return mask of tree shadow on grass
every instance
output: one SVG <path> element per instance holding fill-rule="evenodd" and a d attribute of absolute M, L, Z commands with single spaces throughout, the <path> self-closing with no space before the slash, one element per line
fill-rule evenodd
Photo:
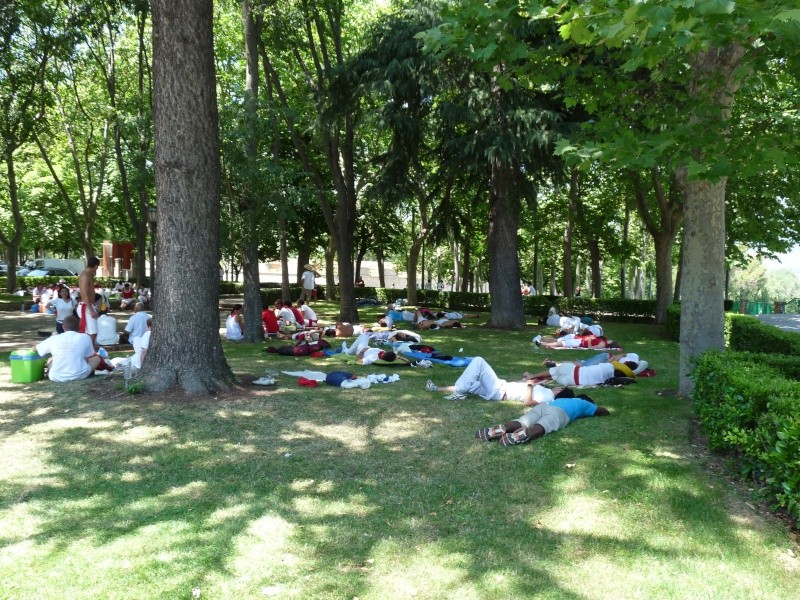
<path fill-rule="evenodd" d="M 32 532 L 3 535 L 3 544 L 29 543 L 48 548 L 49 557 L 69 555 L 76 544 L 110 549 L 126 540 L 141 539 L 137 570 L 164 574 L 152 587 L 153 596 L 178 597 L 193 587 L 243 579 L 241 562 L 256 564 L 258 585 L 276 584 L 308 596 L 378 596 L 399 577 L 423 596 L 440 597 L 468 589 L 479 596 L 497 593 L 510 597 L 532 597 L 545 591 L 559 597 L 586 597 L 556 576 L 558 566 L 593 557 L 635 556 L 637 561 L 679 559 L 679 549 L 649 540 L 652 530 L 596 531 L 589 526 L 550 521 L 575 511 L 563 508 L 575 497 L 602 496 L 604 489 L 623 507 L 645 498 L 680 523 L 685 536 L 709 532 L 720 547 L 738 544 L 736 527 L 715 504 L 715 494 L 697 487 L 691 466 L 667 457 L 641 457 L 656 444 L 669 446 L 673 428 L 648 433 L 644 407 L 632 403 L 624 419 L 588 419 L 527 446 L 507 449 L 472 439 L 489 414 L 499 423 L 521 412 L 512 404 L 447 403 L 398 387 L 367 394 L 360 391 L 288 389 L 231 400 L 184 405 L 62 398 L 54 392 L 3 404 L 4 422 L 0 428 L 6 444 L 34 443 L 44 471 L 29 478 L 17 474 L 4 484 L 2 512 L 23 511 L 33 515 Z M 692 508 L 698 503 L 709 506 L 714 519 Z M 660 421 L 681 417 L 667 409 Z M 77 582 L 71 593 L 91 593 Z M 370 563 L 377 556 L 397 564 Z"/>

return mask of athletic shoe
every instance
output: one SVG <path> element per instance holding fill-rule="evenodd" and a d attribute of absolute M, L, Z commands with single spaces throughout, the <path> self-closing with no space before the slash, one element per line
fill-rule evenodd
<path fill-rule="evenodd" d="M 425 390 L 432 392 L 437 392 L 439 387 L 430 380 L 428 380 L 425 386 Z"/>
<path fill-rule="evenodd" d="M 556 362 L 552 360 L 548 358 L 542 363 L 544 367 L 551 368 L 558 366 L 554 363 Z"/>
<path fill-rule="evenodd" d="M 497 439 L 501 437 L 505 433 L 505 429 L 503 425 L 498 425 L 493 427 L 487 428 L 483 428 L 478 430 L 475 435 L 476 439 L 485 441 L 489 441 Z"/>
<path fill-rule="evenodd" d="M 523 427 L 512 433 L 505 433 L 500 438 L 500 444 L 504 446 L 523 444 L 530 441 L 531 437 L 526 428 Z"/>
<path fill-rule="evenodd" d="M 266 386 L 275 385 L 276 381 L 273 377 L 264 376 L 260 378 L 253 381 L 254 384 L 259 385 Z"/>
<path fill-rule="evenodd" d="M 532 340 L 535 345 L 539 346 L 541 344 L 542 336 L 540 335 L 536 335 Z"/>
<path fill-rule="evenodd" d="M 466 399 L 466 395 L 461 393 L 457 391 L 454 392 L 444 397 L 444 399 L 454 401 L 461 401 Z"/>
<path fill-rule="evenodd" d="M 424 359 L 418 361 L 416 366 L 422 368 L 431 368 L 433 363 L 430 360 Z"/>

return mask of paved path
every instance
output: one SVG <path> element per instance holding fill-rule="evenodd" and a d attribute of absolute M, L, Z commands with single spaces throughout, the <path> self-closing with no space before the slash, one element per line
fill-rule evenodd
<path fill-rule="evenodd" d="M 763 314 L 756 317 L 764 323 L 772 325 L 781 329 L 800 333 L 800 314 Z"/>

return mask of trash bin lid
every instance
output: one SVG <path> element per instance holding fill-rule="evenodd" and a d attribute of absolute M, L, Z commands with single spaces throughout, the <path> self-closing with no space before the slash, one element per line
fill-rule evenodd
<path fill-rule="evenodd" d="M 36 358 L 40 358 L 37 352 L 31 349 L 22 349 L 10 352 L 10 358 L 20 360 L 31 360 Z"/>

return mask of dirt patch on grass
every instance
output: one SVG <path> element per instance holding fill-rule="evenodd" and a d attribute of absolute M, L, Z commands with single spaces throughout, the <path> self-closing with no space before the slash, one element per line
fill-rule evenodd
<path fill-rule="evenodd" d="M 228 390 L 222 390 L 213 394 L 195 395 L 190 395 L 179 388 L 175 387 L 166 393 L 152 394 L 137 388 L 137 380 L 133 379 L 129 381 L 129 390 L 125 389 L 125 380 L 119 375 L 113 374 L 104 376 L 96 376 L 92 379 L 87 391 L 99 400 L 116 401 L 128 401 L 140 403 L 152 403 L 189 404 L 251 401 L 260 397 L 273 396 L 279 393 L 280 385 L 267 386 L 259 385 L 252 383 L 259 377 L 249 374 L 236 374 L 237 383 Z"/>

